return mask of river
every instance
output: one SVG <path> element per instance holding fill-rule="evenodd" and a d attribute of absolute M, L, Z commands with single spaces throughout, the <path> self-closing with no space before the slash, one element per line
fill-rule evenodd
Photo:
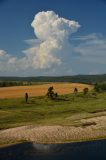
<path fill-rule="evenodd" d="M 0 160 L 106 160 L 106 140 L 96 140 L 98 141 L 84 142 L 73 143 L 61 144 L 45 144 L 27 143 L 27 142 L 25 143 L 14 145 L 8 147 L 0 148 Z"/>

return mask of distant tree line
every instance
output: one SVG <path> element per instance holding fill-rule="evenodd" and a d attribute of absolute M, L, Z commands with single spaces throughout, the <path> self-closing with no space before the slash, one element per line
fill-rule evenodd
<path fill-rule="evenodd" d="M 32 82 L 28 82 L 18 81 L 0 81 L 0 87 L 5 87 L 18 86 L 22 86 L 29 85 L 33 85 L 33 83 Z"/>
<path fill-rule="evenodd" d="M 61 77 L 57 76 L 47 76 L 31 77 L 0 77 L 0 81 L 17 81 L 21 82 L 19 81 L 35 82 L 67 82 L 82 83 L 89 84 L 102 83 L 106 82 L 106 74 L 101 74 L 103 75 L 83 75 L 67 76 L 59 76 Z"/>

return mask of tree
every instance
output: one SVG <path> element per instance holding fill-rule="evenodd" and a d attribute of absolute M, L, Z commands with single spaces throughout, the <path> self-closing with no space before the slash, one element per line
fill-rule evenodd
<path fill-rule="evenodd" d="M 78 93 L 78 89 L 76 88 L 74 88 L 74 93 L 77 94 Z"/>
<path fill-rule="evenodd" d="M 58 97 L 58 93 L 56 92 L 55 94 L 53 90 L 54 90 L 53 86 L 48 88 L 47 96 L 51 99 L 57 98 Z"/>
<path fill-rule="evenodd" d="M 83 91 L 84 95 L 86 95 L 88 93 L 89 89 L 88 88 L 84 88 Z"/>
<path fill-rule="evenodd" d="M 94 87 L 94 89 L 97 93 L 98 92 L 106 91 L 106 83 L 96 83 Z"/>
<path fill-rule="evenodd" d="M 25 100 L 27 104 L 28 101 L 28 93 L 25 93 Z"/>
<path fill-rule="evenodd" d="M 54 90 L 53 86 L 48 88 L 47 96 L 51 99 L 53 99 L 54 91 L 52 90 Z"/>

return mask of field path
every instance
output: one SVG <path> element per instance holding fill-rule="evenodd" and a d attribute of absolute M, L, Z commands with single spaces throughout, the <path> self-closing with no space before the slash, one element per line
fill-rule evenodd
<path fill-rule="evenodd" d="M 36 85 L 30 86 L 20 86 L 10 87 L 6 87 L 0 88 L 0 99 L 9 98 L 13 98 L 24 97 L 24 94 L 27 92 L 31 98 L 31 96 L 41 96 L 46 95 L 48 87 L 53 86 L 56 93 L 57 91 L 59 95 L 60 94 L 66 94 L 73 93 L 75 87 L 77 87 L 79 92 L 81 92 L 85 87 L 89 87 L 87 88 L 92 89 L 92 86 L 84 84 L 76 83 L 49 83 L 47 84 Z"/>

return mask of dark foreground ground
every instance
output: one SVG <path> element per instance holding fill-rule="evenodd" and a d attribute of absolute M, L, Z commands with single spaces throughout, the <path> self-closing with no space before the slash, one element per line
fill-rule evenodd
<path fill-rule="evenodd" d="M 41 144 L 27 143 L 23 143 L 7 147 L 1 148 L 0 149 L 0 160 L 106 160 L 106 140 L 97 140 L 99 141 L 83 142 L 78 143 L 62 144 Z"/>

